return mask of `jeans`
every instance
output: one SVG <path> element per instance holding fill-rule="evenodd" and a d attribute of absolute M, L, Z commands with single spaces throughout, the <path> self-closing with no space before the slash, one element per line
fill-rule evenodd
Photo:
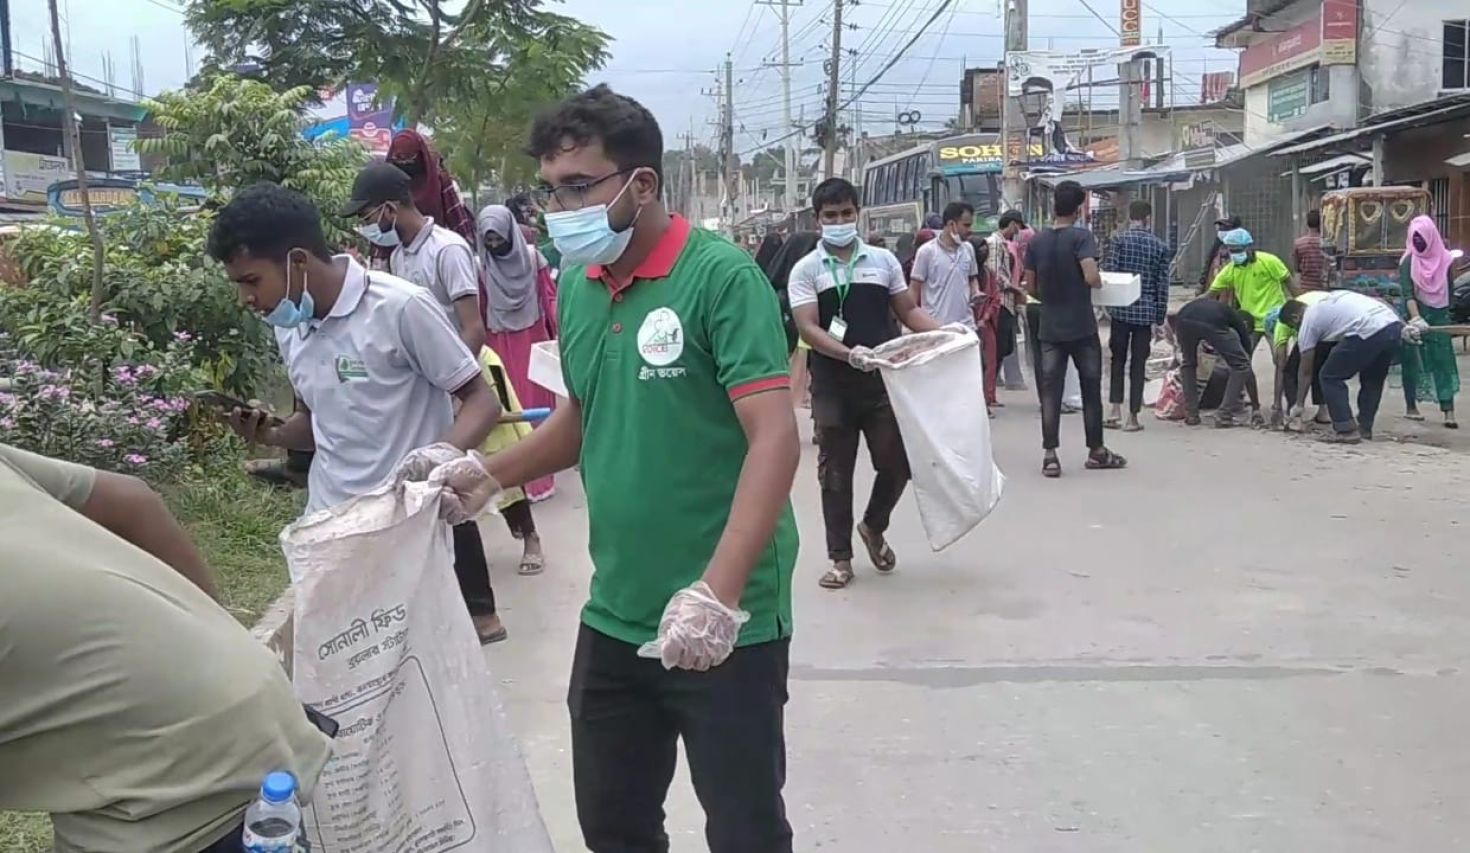
<path fill-rule="evenodd" d="M 1043 450 L 1055 450 L 1059 445 L 1059 430 L 1062 399 L 1064 391 L 1066 369 L 1069 359 L 1075 366 L 1079 375 L 1086 440 L 1089 450 L 1096 451 L 1104 447 L 1102 422 L 1103 418 L 1101 392 L 1101 343 L 1097 333 L 1078 340 L 1062 342 L 1042 341 L 1040 345 L 1041 353 L 1041 370 Z"/>
<path fill-rule="evenodd" d="M 463 598 L 471 615 L 493 615 L 496 611 L 496 603 L 490 580 L 488 566 L 483 545 L 477 525 L 472 521 L 452 527 L 454 554 L 454 568 Z"/>
<path fill-rule="evenodd" d="M 1209 343 L 1216 353 L 1231 368 L 1219 414 L 1224 417 L 1232 417 L 1241 411 L 1241 393 L 1253 375 L 1250 358 L 1237 331 L 1228 327 L 1219 327 L 1184 319 L 1177 322 L 1176 335 L 1181 352 L 1181 380 L 1184 392 L 1187 417 L 1199 417 L 1199 384 L 1197 374 L 1199 344 L 1203 341 Z"/>
<path fill-rule="evenodd" d="M 892 513 L 910 480 L 910 470 L 899 429 L 887 395 L 880 386 L 820 388 L 813 393 L 813 415 L 819 448 L 818 471 L 828 556 L 831 561 L 852 560 L 853 507 L 854 497 L 853 481 L 860 436 L 865 439 L 876 476 L 862 522 L 873 532 L 881 535 L 888 529 Z"/>
<path fill-rule="evenodd" d="M 1282 378 L 1285 404 L 1288 408 L 1294 405 L 1299 390 L 1299 376 L 1301 357 L 1299 348 L 1294 343 L 1282 371 Z M 1328 342 L 1319 342 L 1315 348 L 1316 356 L 1314 362 L 1310 389 L 1312 404 L 1320 406 L 1327 401 L 1323 394 L 1320 380 L 1322 368 L 1334 345 Z"/>
<path fill-rule="evenodd" d="M 736 649 L 724 663 L 706 672 L 664 669 L 658 660 L 638 657 L 637 646 L 608 637 L 583 625 L 579 632 L 569 688 L 575 798 L 584 841 L 591 853 L 665 853 L 671 848 L 664 826 L 664 801 L 675 770 L 678 740 L 682 737 L 694 789 L 706 815 L 706 842 L 711 853 L 792 853 L 793 835 L 785 813 L 782 791 L 785 782 L 784 707 L 788 697 L 789 638 Z"/>
<path fill-rule="evenodd" d="M 1146 363 L 1151 353 L 1152 339 L 1152 326 L 1116 321 L 1111 324 L 1109 346 L 1111 355 L 1109 402 L 1116 405 L 1123 403 L 1125 368 L 1130 385 L 1128 398 L 1130 413 L 1137 415 L 1142 409 L 1144 392 Z"/>
<path fill-rule="evenodd" d="M 1351 336 L 1336 343 L 1331 352 L 1325 359 L 1321 373 L 1321 383 L 1335 431 L 1348 434 L 1358 428 L 1365 432 L 1372 430 L 1389 370 L 1401 345 L 1402 323 L 1396 322 L 1365 339 Z M 1358 414 L 1355 426 L 1346 381 L 1356 375 L 1359 379 Z"/>
<path fill-rule="evenodd" d="M 1044 409 L 1045 397 L 1042 386 L 1042 367 L 1041 344 L 1039 333 L 1041 321 L 1041 306 L 1037 304 L 1031 304 L 1026 307 L 1025 311 L 1026 329 L 1026 346 L 1032 365 L 1033 376 L 1039 403 Z"/>

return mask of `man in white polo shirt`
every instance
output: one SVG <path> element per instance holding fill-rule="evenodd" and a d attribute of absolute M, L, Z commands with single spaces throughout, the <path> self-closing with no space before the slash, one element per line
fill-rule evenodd
<path fill-rule="evenodd" d="M 917 251 L 910 275 L 910 290 L 916 303 L 941 324 L 961 324 L 974 331 L 976 324 L 971 302 L 979 293 L 979 265 L 973 248 L 969 241 L 973 220 L 973 207 L 965 202 L 950 202 L 943 211 L 943 228 L 937 238 L 926 243 Z"/>
<path fill-rule="evenodd" d="M 389 262 L 389 270 L 393 275 L 427 289 L 444 310 L 470 352 L 477 356 L 485 342 L 485 327 L 480 301 L 479 277 L 474 252 L 459 234 L 436 223 L 416 208 L 412 199 L 411 180 L 405 172 L 390 163 L 379 161 L 364 166 L 354 182 L 351 198 L 341 211 L 342 216 L 359 219 L 359 233 L 375 245 L 393 249 Z"/>
<path fill-rule="evenodd" d="M 1298 347 L 1301 353 L 1298 383 L 1292 411 L 1293 424 L 1299 429 L 1307 392 L 1310 388 L 1314 365 L 1321 343 L 1334 344 L 1322 365 L 1319 380 L 1333 422 L 1333 432 L 1322 440 L 1332 443 L 1354 444 L 1373 438 L 1373 428 L 1389 369 L 1401 345 L 1403 323 L 1393 309 L 1380 300 L 1352 291 L 1330 291 L 1309 306 L 1298 299 L 1289 300 L 1281 309 L 1278 321 L 1298 330 Z M 1349 401 L 1347 380 L 1354 376 L 1359 379 L 1358 412 L 1356 422 Z"/>
<path fill-rule="evenodd" d="M 815 250 L 797 262 L 789 277 L 790 306 L 800 335 L 811 347 L 812 411 L 819 448 L 818 473 L 830 568 L 818 582 L 824 589 L 842 589 L 853 580 L 853 478 L 860 438 L 865 439 L 876 474 L 867 507 L 856 529 L 875 569 L 886 574 L 896 567 L 897 557 L 885 537 L 891 516 L 911 476 L 899 429 L 881 377 L 875 374 L 866 350 L 898 337 L 897 318 L 914 331 L 935 331 L 941 325 L 914 304 L 899 261 L 888 250 L 866 245 L 858 238 L 859 197 L 855 187 L 843 178 L 831 178 L 816 186 L 811 205 L 822 230 L 822 240 Z"/>
<path fill-rule="evenodd" d="M 388 482 L 411 451 L 441 442 L 463 450 L 479 447 L 500 416 L 500 403 L 481 378 L 479 367 L 429 292 L 388 274 L 368 271 L 348 255 L 332 256 L 323 237 L 319 213 L 304 195 L 264 182 L 241 191 L 220 212 L 212 227 L 207 249 L 237 285 L 241 303 L 261 314 L 274 329 L 300 408 L 285 422 L 272 423 L 263 412 L 233 412 L 230 423 L 248 441 L 289 449 L 317 451 L 309 476 L 307 513 L 335 506 Z M 470 523 L 455 527 L 456 573 L 481 639 L 487 643 L 503 637 L 476 528 Z M 451 395 L 462 401 L 456 415 Z"/>

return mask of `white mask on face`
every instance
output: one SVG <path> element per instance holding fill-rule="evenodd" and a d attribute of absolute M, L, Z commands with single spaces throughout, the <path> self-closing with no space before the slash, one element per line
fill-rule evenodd
<path fill-rule="evenodd" d="M 636 170 L 609 204 L 598 204 L 571 211 L 558 211 L 545 214 L 545 223 L 549 234 L 565 264 L 582 266 L 596 264 L 606 265 L 614 262 L 625 252 L 634 232 L 634 227 L 642 209 L 641 205 L 629 225 L 620 231 L 613 230 L 608 217 L 609 208 L 616 203 L 628 189 L 638 174 Z"/>
<path fill-rule="evenodd" d="M 856 223 L 843 223 L 839 224 L 823 224 L 821 228 L 823 241 L 833 246 L 844 247 L 851 245 L 857 240 L 858 234 Z"/>

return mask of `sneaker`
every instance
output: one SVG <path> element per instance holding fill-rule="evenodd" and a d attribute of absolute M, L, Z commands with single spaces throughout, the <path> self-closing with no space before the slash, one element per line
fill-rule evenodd
<path fill-rule="evenodd" d="M 1362 441 L 1362 436 L 1359 431 L 1343 432 L 1334 431 L 1320 436 L 1318 440 L 1324 443 L 1330 444 L 1357 445 Z"/>

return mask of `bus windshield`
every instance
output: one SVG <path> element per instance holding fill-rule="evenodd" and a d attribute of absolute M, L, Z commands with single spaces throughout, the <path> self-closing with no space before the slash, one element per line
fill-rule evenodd
<path fill-rule="evenodd" d="M 999 174 L 976 174 L 950 175 L 944 178 L 947 200 L 952 201 L 963 201 L 974 207 L 976 219 L 999 215 L 1001 199 Z"/>

